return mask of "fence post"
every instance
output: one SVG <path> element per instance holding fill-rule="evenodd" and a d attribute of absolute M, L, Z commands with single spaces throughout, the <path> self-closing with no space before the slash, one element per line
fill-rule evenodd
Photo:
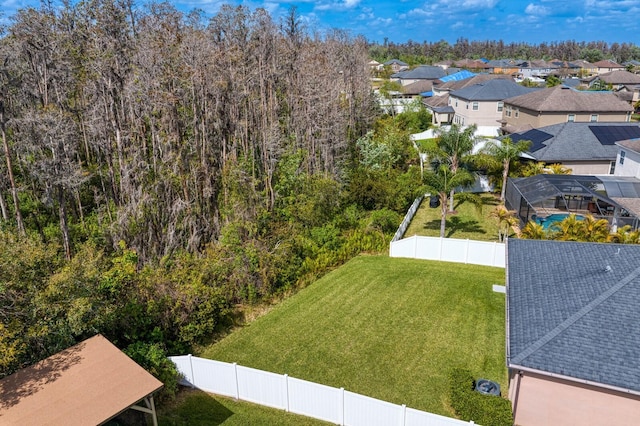
<path fill-rule="evenodd" d="M 284 384 L 285 390 L 286 406 L 285 411 L 288 412 L 290 411 L 289 406 L 289 395 L 288 378 L 288 374 L 284 374 Z"/>
<path fill-rule="evenodd" d="M 402 407 L 401 413 L 400 426 L 405 426 L 406 422 L 406 405 L 404 404 L 402 404 L 401 409 Z"/>
<path fill-rule="evenodd" d="M 188 357 L 190 370 L 191 388 L 195 388 L 195 378 L 193 368 L 192 359 L 192 355 L 188 353 Z"/>
<path fill-rule="evenodd" d="M 414 249 L 413 258 L 417 259 L 418 257 L 418 251 L 419 237 L 416 235 L 415 234 L 412 238 L 414 239 Z"/>
<path fill-rule="evenodd" d="M 233 364 L 234 368 L 235 382 L 236 387 L 235 392 L 236 396 L 236 400 L 239 400 L 239 388 L 238 379 L 237 364 L 235 361 Z"/>
<path fill-rule="evenodd" d="M 468 259 L 470 248 L 470 241 L 467 237 L 466 241 L 465 258 L 465 264 L 468 264 Z"/>
<path fill-rule="evenodd" d="M 344 413 L 345 409 L 345 405 L 344 401 L 345 401 L 344 395 L 345 391 L 343 387 L 341 387 L 340 390 L 340 402 L 339 400 L 340 408 L 340 425 L 344 426 L 345 424 L 345 417 Z"/>

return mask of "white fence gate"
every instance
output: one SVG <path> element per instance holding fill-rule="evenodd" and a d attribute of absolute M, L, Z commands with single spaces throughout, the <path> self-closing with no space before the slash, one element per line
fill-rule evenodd
<path fill-rule="evenodd" d="M 291 377 L 228 363 L 200 358 L 188 355 L 170 357 L 184 377 L 182 384 L 194 387 L 204 391 L 275 408 L 341 425 L 356 426 L 456 426 L 474 424 L 455 419 L 409 408 L 404 405 L 397 405 L 344 390 Z"/>
<path fill-rule="evenodd" d="M 503 243 L 432 237 L 414 236 L 400 240 L 391 242 L 390 247 L 390 257 L 402 257 L 463 263 L 491 266 L 505 268 L 505 244 Z"/>

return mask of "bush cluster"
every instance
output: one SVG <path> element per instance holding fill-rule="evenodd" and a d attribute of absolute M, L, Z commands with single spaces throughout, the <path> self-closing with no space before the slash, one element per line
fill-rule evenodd
<path fill-rule="evenodd" d="M 450 399 L 452 407 L 460 418 L 466 421 L 473 421 L 479 425 L 488 426 L 511 426 L 513 423 L 511 403 L 508 399 L 496 396 L 486 395 L 474 391 L 474 379 L 472 374 L 468 369 L 457 368 L 450 371 Z"/>

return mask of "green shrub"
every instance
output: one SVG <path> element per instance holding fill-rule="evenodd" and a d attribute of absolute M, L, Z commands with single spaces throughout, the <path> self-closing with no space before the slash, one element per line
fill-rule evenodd
<path fill-rule="evenodd" d="M 474 386 L 474 379 L 472 374 L 468 369 L 456 368 L 450 372 L 450 399 L 452 407 L 460 418 L 466 421 L 473 421 L 478 424 L 484 426 L 509 426 L 513 425 L 511 402 L 507 399 L 501 397 L 482 394 L 473 390 Z"/>
<path fill-rule="evenodd" d="M 159 400 L 173 399 L 176 393 L 180 376 L 174 363 L 167 358 L 166 352 L 162 346 L 156 343 L 152 344 L 141 342 L 137 342 L 128 346 L 124 351 L 132 359 L 164 384 L 164 386 L 159 395 Z"/>

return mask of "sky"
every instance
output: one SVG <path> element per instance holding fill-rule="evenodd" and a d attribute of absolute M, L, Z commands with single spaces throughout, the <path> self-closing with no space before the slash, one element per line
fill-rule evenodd
<path fill-rule="evenodd" d="M 640 0 L 439 0 L 421 1 L 399 0 L 345 0 L 291 1 L 268 0 L 256 1 L 181 0 L 170 2 L 183 12 L 200 9 L 208 16 L 213 16 L 222 4 L 243 5 L 251 9 L 264 8 L 278 21 L 294 5 L 307 28 L 321 31 L 332 28 L 348 30 L 353 36 L 362 35 L 372 42 L 384 42 L 385 38 L 389 41 L 400 43 L 412 40 L 416 42 L 445 40 L 451 43 L 462 37 L 471 40 L 502 40 L 506 42 L 526 42 L 534 44 L 566 40 L 584 41 L 629 42 L 640 46 Z M 0 0 L 0 8 L 4 13 L 4 23 L 19 8 L 39 5 L 39 0 Z M 145 0 L 135 0 L 141 5 Z"/>

